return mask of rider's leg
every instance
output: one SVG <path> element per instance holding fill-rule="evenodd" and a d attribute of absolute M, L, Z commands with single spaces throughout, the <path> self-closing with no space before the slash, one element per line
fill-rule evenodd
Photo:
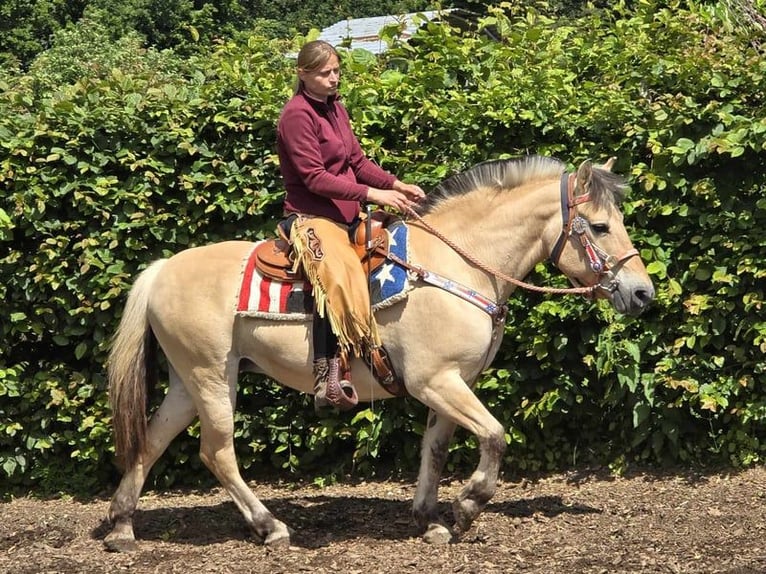
<path fill-rule="evenodd" d="M 351 408 L 357 404 L 358 400 L 354 389 L 350 381 L 350 375 L 341 368 L 338 339 L 331 329 L 330 322 L 327 317 L 321 317 L 315 310 L 313 319 L 312 336 L 314 349 L 313 366 L 314 382 L 315 408 L 319 410 L 326 407 L 336 407 L 343 410 Z"/>

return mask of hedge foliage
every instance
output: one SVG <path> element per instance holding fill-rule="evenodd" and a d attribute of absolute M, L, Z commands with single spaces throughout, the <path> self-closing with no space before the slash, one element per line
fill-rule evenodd
<path fill-rule="evenodd" d="M 615 155 L 633 190 L 624 207 L 633 238 L 657 286 L 657 302 L 639 319 L 619 318 L 605 303 L 517 292 L 512 298 L 504 343 L 492 367 L 478 381 L 477 391 L 508 430 L 507 469 L 557 469 L 581 463 L 609 464 L 617 470 L 634 463 L 700 463 L 757 464 L 766 456 L 764 277 L 766 270 L 766 66 L 760 29 L 731 26 L 721 6 L 645 0 L 564 20 L 551 16 L 544 5 L 500 4 L 485 21 L 502 41 L 430 22 L 407 44 L 388 31 L 392 47 L 381 58 L 360 50 L 345 54 L 343 95 L 365 150 L 388 170 L 428 188 L 446 176 L 484 159 L 541 153 L 571 162 Z M 129 39 L 97 49 L 85 62 L 72 47 L 99 37 L 85 22 L 33 64 L 28 74 L 0 76 L 0 313 L 3 342 L 0 354 L 0 471 L 7 488 L 94 492 L 114 479 L 104 364 L 126 294 L 137 273 L 153 260 L 192 246 L 233 238 L 258 239 L 272 233 L 283 196 L 274 149 L 276 117 L 293 88 L 292 46 L 254 32 L 247 43 L 225 43 L 203 58 L 180 59 L 167 52 L 146 51 Z M 425 409 L 409 399 L 378 403 L 349 416 L 317 419 L 308 399 L 260 378 L 242 377 L 236 427 L 237 447 L 243 469 L 285 468 L 325 477 L 354 470 L 363 474 L 416 468 Z M 210 480 L 195 454 L 197 427 L 173 443 L 151 477 L 156 485 Z M 449 459 L 450 470 L 463 470 L 476 461 L 474 439 L 458 433 Z M 532 280 L 562 286 L 566 281 L 541 263 Z"/>

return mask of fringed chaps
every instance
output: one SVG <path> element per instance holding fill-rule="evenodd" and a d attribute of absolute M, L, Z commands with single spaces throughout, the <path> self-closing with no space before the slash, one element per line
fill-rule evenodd
<path fill-rule="evenodd" d="M 292 227 L 291 240 L 296 255 L 295 266 L 301 265 L 312 286 L 317 310 L 320 316 L 329 318 L 331 328 L 338 338 L 342 359 L 348 360 L 350 352 L 359 357 L 371 347 L 379 347 L 380 341 L 375 322 L 372 316 L 366 275 L 349 240 L 346 226 L 325 218 L 300 216 Z"/>

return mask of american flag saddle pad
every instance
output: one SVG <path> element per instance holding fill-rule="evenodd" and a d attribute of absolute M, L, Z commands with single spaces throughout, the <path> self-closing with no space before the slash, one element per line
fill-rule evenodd
<path fill-rule="evenodd" d="M 277 320 L 287 320 L 302 321 L 311 318 L 314 303 L 310 284 L 306 282 L 281 282 L 264 276 L 255 269 L 255 250 L 253 249 L 243 264 L 242 278 L 239 289 L 236 312 L 239 315 Z M 412 287 L 407 270 L 387 259 L 373 274 L 371 281 L 371 299 L 375 310 L 384 308 L 403 300 Z M 385 230 L 389 235 L 389 250 L 403 260 L 408 261 L 408 228 L 404 222 L 399 222 Z"/>

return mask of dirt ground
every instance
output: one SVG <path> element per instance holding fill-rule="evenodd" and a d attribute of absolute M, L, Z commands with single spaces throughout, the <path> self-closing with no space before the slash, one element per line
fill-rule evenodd
<path fill-rule="evenodd" d="M 12 574 L 75 573 L 262 573 L 266 574 L 327 573 L 361 574 L 422 572 L 433 573 L 714 573 L 745 574 L 766 573 L 766 467 L 756 467 L 739 473 L 637 472 L 617 478 L 604 471 L 590 470 L 501 482 L 496 495 L 470 531 L 459 540 L 445 546 L 430 546 L 420 539 L 409 516 L 415 483 L 382 481 L 335 485 L 321 489 L 307 484 L 251 482 L 252 486 L 272 512 L 297 531 L 291 548 L 266 549 L 250 536 L 236 508 L 223 491 L 145 493 L 134 521 L 140 550 L 124 555 L 103 550 L 108 498 L 80 501 L 71 499 L 41 500 L 22 498 L 0 504 L 0 572 Z M 444 481 L 440 492 L 445 514 L 463 481 Z"/>

